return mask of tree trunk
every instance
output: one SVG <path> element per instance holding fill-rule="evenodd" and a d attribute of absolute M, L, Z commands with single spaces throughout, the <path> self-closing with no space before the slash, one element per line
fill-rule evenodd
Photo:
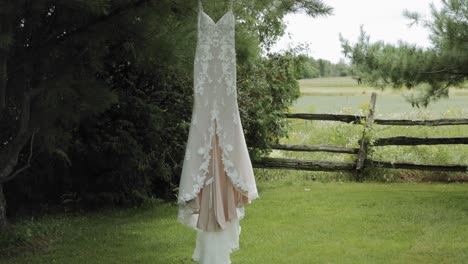
<path fill-rule="evenodd" d="M 3 43 L 3 45 L 0 45 L 0 118 L 2 114 L 6 107 L 6 92 L 8 77 L 8 72 L 7 65 L 9 50 L 9 43 Z M 0 12 L 0 37 L 8 37 L 11 33 L 11 20 L 10 22 L 11 17 L 5 12 Z M 8 6 L 3 6 L 2 9 L 9 10 Z"/>
<path fill-rule="evenodd" d="M 6 201 L 5 197 L 3 193 L 3 185 L 4 184 L 0 183 L 0 231 L 3 230 L 5 230 L 7 226 L 6 209 Z"/>
<path fill-rule="evenodd" d="M 0 153 L 0 230 L 5 228 L 7 224 L 6 217 L 6 200 L 3 193 L 3 184 L 8 181 L 14 178 L 18 173 L 14 173 L 14 169 L 18 162 L 20 153 L 30 138 L 31 138 L 31 148 L 30 153 L 32 153 L 33 138 L 30 136 L 35 134 L 30 129 L 31 103 L 32 99 L 42 91 L 41 87 L 27 92 L 24 95 L 20 124 L 18 132 L 15 138 L 4 147 Z M 27 167 L 22 167 L 25 169 L 29 167 L 31 156 L 28 160 Z M 19 173 L 24 169 L 20 169 Z"/>
<path fill-rule="evenodd" d="M 8 79 L 7 70 L 7 53 L 4 49 L 0 48 L 0 116 L 2 116 L 1 113 L 5 110 L 6 104 L 6 95 L 7 77 Z"/>
<path fill-rule="evenodd" d="M 26 93 L 24 95 L 22 107 L 22 112 L 20 118 L 20 124 L 19 129 L 15 138 L 10 142 L 6 145 L 0 153 L 0 184 L 12 179 L 11 178 L 12 174 L 15 166 L 17 165 L 20 153 L 28 141 L 31 135 L 30 127 L 29 126 L 30 122 L 31 100 L 41 90 L 37 89 Z"/>

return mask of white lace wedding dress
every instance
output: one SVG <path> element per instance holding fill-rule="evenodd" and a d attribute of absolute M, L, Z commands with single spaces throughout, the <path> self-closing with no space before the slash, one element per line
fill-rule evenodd
<path fill-rule="evenodd" d="M 178 221 L 197 230 L 197 238 L 193 259 L 204 264 L 219 264 L 230 263 L 230 253 L 239 247 L 240 226 L 239 221 L 244 217 L 244 205 L 258 197 L 251 161 L 248 153 L 238 109 L 236 83 L 235 20 L 232 8 L 232 0 L 229 0 L 229 10 L 216 22 L 204 12 L 201 0 L 199 0 L 198 27 L 198 36 L 196 53 L 194 63 L 194 99 L 191 122 L 182 171 L 178 197 L 179 208 Z"/>

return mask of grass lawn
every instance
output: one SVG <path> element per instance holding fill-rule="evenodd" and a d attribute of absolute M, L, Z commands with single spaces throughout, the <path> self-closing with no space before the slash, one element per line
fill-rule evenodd
<path fill-rule="evenodd" d="M 358 85 L 356 80 L 355 80 L 351 77 L 325 77 L 323 78 L 303 79 L 299 80 L 299 81 L 301 88 L 306 88 L 327 87 L 335 88 L 338 87 L 345 87 L 347 88 L 358 87 L 361 85 Z"/>
<path fill-rule="evenodd" d="M 292 181 L 288 182 L 259 182 L 260 198 L 246 208 L 246 218 L 242 221 L 241 250 L 232 254 L 233 263 L 394 263 L 468 263 L 468 184 L 420 184 L 398 183 L 388 184 L 366 183 L 321 183 L 309 181 Z M 0 258 L 0 263 L 162 263 L 192 263 L 190 259 L 195 239 L 195 232 L 176 222 L 177 209 L 174 205 L 162 203 L 143 208 L 118 210 L 74 216 L 49 216 L 33 221 L 18 223 L 18 227 L 44 230 L 45 237 L 38 239 L 32 236 L 31 240 L 49 241 L 33 253 L 21 253 L 15 257 Z"/>

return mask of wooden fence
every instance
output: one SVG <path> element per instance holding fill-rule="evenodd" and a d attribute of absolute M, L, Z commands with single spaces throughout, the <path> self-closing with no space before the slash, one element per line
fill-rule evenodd
<path fill-rule="evenodd" d="M 468 172 L 468 164 L 464 165 L 439 165 L 378 161 L 369 159 L 367 155 L 369 147 L 374 147 L 392 145 L 430 145 L 453 144 L 464 144 L 468 145 L 468 137 L 436 138 L 398 137 L 378 138 L 371 145 L 369 141 L 369 134 L 373 124 L 381 125 L 404 126 L 437 126 L 460 125 L 468 125 L 468 119 L 446 119 L 428 120 L 374 119 L 374 112 L 376 101 L 376 94 L 372 92 L 369 110 L 367 116 L 351 115 L 329 114 L 286 113 L 284 117 L 289 118 L 312 120 L 338 121 L 353 124 L 365 124 L 359 144 L 359 148 L 350 148 L 339 146 L 335 146 L 289 145 L 277 145 L 272 148 L 279 150 L 310 152 L 328 152 L 350 154 L 357 154 L 355 162 L 341 162 L 275 158 L 264 158 L 253 162 L 253 166 L 257 168 L 271 168 L 301 170 L 324 171 L 349 171 L 354 172 L 357 180 L 360 180 L 360 173 L 367 167 L 376 166 L 385 168 L 404 169 L 439 171 Z"/>

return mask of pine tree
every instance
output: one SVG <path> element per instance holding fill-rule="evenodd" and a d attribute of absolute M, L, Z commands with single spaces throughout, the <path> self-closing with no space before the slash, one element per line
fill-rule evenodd
<path fill-rule="evenodd" d="M 439 10 L 433 5 L 431 6 L 432 12 L 432 20 L 425 20 L 416 12 L 405 11 L 404 14 L 415 24 L 419 23 L 430 30 L 430 38 L 433 46 L 425 50 L 412 44 L 402 42 L 397 45 L 386 44 L 380 40 L 371 44 L 369 35 L 361 28 L 361 35 L 356 44 L 352 45 L 346 40 L 340 36 L 344 54 L 350 58 L 359 76 L 372 85 L 383 88 L 387 86 L 415 88 L 423 89 L 421 93 L 407 98 L 413 105 L 426 107 L 430 102 L 439 98 L 448 96 L 449 87 L 462 84 L 468 77 L 468 2 L 464 0 L 442 0 L 442 6 Z"/>
<path fill-rule="evenodd" d="M 87 114 L 102 111 L 114 101 L 115 97 L 100 81 L 96 74 L 102 66 L 102 60 L 105 56 L 108 45 L 115 40 L 131 33 L 118 27 L 123 23 L 117 23 L 115 18 L 121 17 L 131 10 L 135 10 L 150 1 L 122 1 L 98 0 L 80 1 L 20 0 L 16 1 L 2 0 L 0 4 L 0 115 L 1 124 L 0 137 L 2 141 L 0 148 L 0 228 L 6 225 L 5 212 L 6 204 L 3 194 L 3 184 L 17 176 L 31 166 L 31 158 L 35 150 L 45 150 L 53 151 L 66 142 L 67 132 L 71 125 Z M 37 142 L 40 137 L 39 147 Z"/>

